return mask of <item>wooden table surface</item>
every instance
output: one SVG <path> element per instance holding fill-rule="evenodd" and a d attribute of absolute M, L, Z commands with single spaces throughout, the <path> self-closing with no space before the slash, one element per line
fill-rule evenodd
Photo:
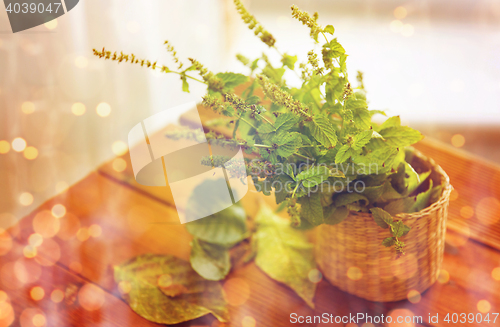
<path fill-rule="evenodd" d="M 174 224 L 178 219 L 169 187 L 148 187 L 137 184 L 132 173 L 129 155 L 125 155 L 106 163 L 62 194 L 48 201 L 1 236 L 0 247 L 0 326 L 35 326 L 45 322 L 47 326 L 150 326 L 155 325 L 136 315 L 120 297 L 120 292 L 114 281 L 112 267 L 134 256 L 145 253 L 171 254 L 188 260 L 190 236 L 182 225 Z M 230 305 L 231 325 L 251 327 L 248 316 L 252 317 L 258 326 L 290 326 L 290 314 L 309 315 L 328 313 L 339 315 L 366 313 L 373 315 L 418 315 L 424 318 L 423 326 L 448 326 L 442 320 L 447 313 L 476 313 L 490 305 L 489 313 L 500 312 L 500 280 L 495 280 L 492 272 L 500 263 L 500 167 L 432 140 L 424 139 L 416 147 L 436 161 L 449 174 L 454 190 L 450 204 L 446 249 L 440 279 L 414 303 L 407 300 L 393 303 L 380 303 L 370 302 L 342 292 L 324 280 L 319 282 L 315 298 L 315 310 L 311 309 L 287 287 L 272 280 L 252 263 L 241 265 L 230 272 L 228 279 L 238 278 L 237 283 L 226 284 L 225 291 L 247 299 L 242 305 Z M 243 201 L 249 215 L 254 215 L 261 197 L 249 192 Z M 217 326 L 222 325 L 209 315 L 180 325 L 183 326 Z M 67 213 L 61 218 L 55 218 L 50 212 L 56 204 L 63 204 Z M 439 314 L 440 324 L 428 323 L 428 314 Z M 496 323 L 460 324 L 464 326 L 489 326 L 500 325 L 500 317 Z M 35 232 L 46 237 L 38 247 Z M 125 171 L 119 171 L 121 159 L 127 163 Z M 43 288 L 44 297 L 40 299 L 41 291 L 36 286 Z"/>

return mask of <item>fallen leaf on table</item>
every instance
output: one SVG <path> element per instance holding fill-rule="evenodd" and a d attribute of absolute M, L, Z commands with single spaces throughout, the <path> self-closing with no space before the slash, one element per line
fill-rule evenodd
<path fill-rule="evenodd" d="M 255 236 L 257 243 L 257 252 L 255 260 L 257 266 L 272 278 L 287 285 L 295 291 L 310 307 L 314 308 L 313 300 L 316 288 L 316 284 L 310 281 L 308 277 L 309 272 L 315 268 L 315 264 L 312 244 L 308 242 L 305 233 L 290 226 L 290 222 L 276 215 L 268 206 L 263 203 L 256 218 L 258 226 Z"/>
<path fill-rule="evenodd" d="M 221 285 L 217 282 L 206 281 L 193 270 L 188 262 L 170 255 L 164 255 L 145 254 L 136 257 L 114 268 L 115 279 L 117 283 L 126 282 L 130 285 L 130 291 L 122 296 L 134 311 L 144 318 L 157 323 L 166 324 L 175 324 L 195 319 L 205 315 L 211 313 L 221 322 L 227 322 L 229 318 Z"/>

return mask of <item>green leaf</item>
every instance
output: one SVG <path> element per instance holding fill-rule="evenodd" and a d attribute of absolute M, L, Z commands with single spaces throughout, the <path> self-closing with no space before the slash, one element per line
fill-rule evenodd
<path fill-rule="evenodd" d="M 426 191 L 418 194 L 415 199 L 414 205 L 411 207 L 409 212 L 417 212 L 424 209 L 425 208 L 429 205 L 429 201 L 431 196 L 433 185 L 433 181 L 429 179 L 429 189 Z"/>
<path fill-rule="evenodd" d="M 402 237 L 406 231 L 407 234 L 409 230 L 410 229 L 404 227 L 406 226 L 404 224 L 402 221 L 396 221 L 398 222 L 393 222 L 391 225 L 391 233 L 392 233 L 394 237 Z"/>
<path fill-rule="evenodd" d="M 362 193 L 369 201 L 370 204 L 373 203 L 379 199 L 383 192 L 384 188 L 384 184 L 376 186 L 365 186 L 364 190 Z"/>
<path fill-rule="evenodd" d="M 382 241 L 382 245 L 384 245 L 386 247 L 390 247 L 394 245 L 396 241 L 397 240 L 393 237 L 389 237 L 387 238 Z"/>
<path fill-rule="evenodd" d="M 323 209 L 321 203 L 321 195 L 318 193 L 312 193 L 308 196 L 299 197 L 298 201 L 301 205 L 301 209 L 300 213 L 301 217 L 307 220 L 311 225 L 315 226 L 319 225 L 323 223 Z"/>
<path fill-rule="evenodd" d="M 371 212 L 377 225 L 385 229 L 389 227 L 393 222 L 393 219 L 391 215 L 382 209 L 380 208 L 375 207 L 375 208 L 370 209 Z"/>
<path fill-rule="evenodd" d="M 349 145 L 343 145 L 339 150 L 336 155 L 335 158 L 335 163 L 338 164 L 342 163 L 349 159 L 349 158 L 355 154 L 355 153 Z"/>
<path fill-rule="evenodd" d="M 294 70 L 294 66 L 297 60 L 297 56 L 291 56 L 285 53 L 282 58 L 281 61 L 283 64 L 285 66 L 292 70 Z"/>
<path fill-rule="evenodd" d="M 440 199 L 442 192 L 442 185 L 437 185 L 432 189 L 431 194 L 429 201 L 429 205 L 433 203 L 438 201 Z"/>
<path fill-rule="evenodd" d="M 295 180 L 302 183 L 303 187 L 313 187 L 319 184 L 328 179 L 329 175 L 329 169 L 324 166 L 313 166 L 303 171 L 296 176 Z"/>
<path fill-rule="evenodd" d="M 224 89 L 230 90 L 235 88 L 235 87 L 248 81 L 248 77 L 242 74 L 238 74 L 230 72 L 227 72 L 223 73 L 219 73 L 215 76 L 222 80 L 224 84 Z"/>
<path fill-rule="evenodd" d="M 410 213 L 411 209 L 415 202 L 415 197 L 406 197 L 404 198 L 399 199 L 389 202 L 383 209 L 392 215 L 395 215 L 401 213 Z"/>
<path fill-rule="evenodd" d="M 189 85 L 187 81 L 186 75 L 181 75 L 182 85 L 182 91 L 185 92 L 190 93 L 189 89 Z"/>
<path fill-rule="evenodd" d="M 334 225 L 340 223 L 346 219 L 348 217 L 349 213 L 349 209 L 345 206 L 338 207 L 330 206 L 334 209 L 331 213 L 330 211 L 327 217 L 325 214 L 324 223 L 330 225 Z"/>
<path fill-rule="evenodd" d="M 380 133 L 386 140 L 388 144 L 394 147 L 402 148 L 413 144 L 419 141 L 423 138 L 423 135 L 419 132 L 407 126 L 393 126 L 380 131 Z"/>
<path fill-rule="evenodd" d="M 272 139 L 273 143 L 274 143 L 278 146 L 276 151 L 278 155 L 282 156 L 282 157 L 286 158 L 290 156 L 296 152 L 301 145 L 301 139 L 300 134 L 295 132 L 294 133 L 282 132 L 275 135 Z"/>
<path fill-rule="evenodd" d="M 367 144 L 371 139 L 373 134 L 373 130 L 367 130 L 358 134 L 353 137 L 353 142 L 350 146 L 355 150 L 359 150 Z"/>
<path fill-rule="evenodd" d="M 161 255 L 145 254 L 134 258 L 114 268 L 114 278 L 117 283 L 124 282 L 130 285 L 130 291 L 122 296 L 134 311 L 142 317 L 150 321 L 161 324 L 176 324 L 195 319 L 205 315 L 211 313 L 221 322 L 229 322 L 229 317 L 221 286 L 218 282 L 206 281 L 193 270 L 188 262 L 170 255 Z M 164 282 L 165 277 L 169 278 L 168 283 Z"/>
<path fill-rule="evenodd" d="M 316 288 L 316 284 L 311 282 L 308 277 L 309 272 L 315 268 L 315 264 L 313 252 L 313 246 L 307 241 L 307 237 L 304 233 L 289 226 L 289 221 L 275 215 L 270 208 L 263 203 L 256 218 L 258 226 L 255 235 L 257 242 L 257 254 L 255 260 L 256 265 L 272 278 L 279 282 L 283 283 L 295 291 L 310 307 L 314 308 L 313 300 Z"/>
<path fill-rule="evenodd" d="M 279 115 L 275 122 L 274 127 L 280 131 L 287 131 L 294 127 L 298 122 L 301 118 L 291 113 L 285 113 L 280 115 Z"/>
<path fill-rule="evenodd" d="M 389 118 L 380 126 L 380 131 L 390 127 L 396 127 L 401 126 L 401 121 L 399 116 L 393 116 Z"/>
<path fill-rule="evenodd" d="M 419 174 L 415 171 L 411 165 L 405 162 L 406 167 L 405 172 L 409 176 L 405 178 L 405 182 L 407 189 L 407 194 L 412 194 L 422 183 L 426 181 L 429 176 L 430 176 L 431 170 L 428 171 L 423 173 Z"/>
<path fill-rule="evenodd" d="M 333 26 L 332 25 L 328 25 L 324 28 L 324 32 L 333 35 L 335 30 Z"/>
<path fill-rule="evenodd" d="M 335 196 L 333 200 L 333 204 L 337 207 L 343 206 L 356 202 L 358 202 L 363 205 L 367 205 L 370 201 L 362 194 L 354 192 L 353 192 L 351 193 L 341 193 Z"/>
<path fill-rule="evenodd" d="M 195 237 L 191 243 L 191 249 L 190 262 L 192 267 L 199 275 L 208 280 L 218 281 L 224 279 L 227 274 L 229 273 L 231 266 L 230 258 L 228 250 L 222 246 L 201 241 L 196 238 Z"/>
<path fill-rule="evenodd" d="M 207 217 L 186 223 L 185 226 L 189 233 L 203 241 L 225 246 L 230 246 L 241 241 L 247 237 L 246 216 L 245 211 L 241 205 L 236 204 L 221 211 Z M 213 191 L 215 181 L 210 180 L 206 180 L 195 188 L 193 192 L 193 196 L 188 199 L 186 209 L 186 216 L 199 216 L 198 212 L 207 212 L 207 208 L 213 207 L 218 208 L 223 207 L 218 196 Z M 195 199 L 204 199 L 202 200 L 193 200 Z"/>
<path fill-rule="evenodd" d="M 309 129 L 312 136 L 321 144 L 327 148 L 333 148 L 337 143 L 337 136 L 335 132 L 334 128 L 330 120 L 325 115 L 321 114 L 313 116 L 313 120 L 307 123 L 306 124 Z"/>
<path fill-rule="evenodd" d="M 345 50 L 338 42 L 336 38 L 334 38 L 329 42 L 324 44 L 323 47 L 327 48 L 331 50 L 331 55 L 336 58 L 343 54 L 345 54 Z"/>

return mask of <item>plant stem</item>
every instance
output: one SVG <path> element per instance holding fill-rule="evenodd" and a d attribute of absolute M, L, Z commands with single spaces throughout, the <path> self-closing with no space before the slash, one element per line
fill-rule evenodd
<path fill-rule="evenodd" d="M 244 118 L 240 116 L 240 119 L 244 122 L 251 126 L 252 127 L 257 130 L 257 127 L 256 127 L 251 123 Z"/>
<path fill-rule="evenodd" d="M 169 72 L 173 73 L 180 75 L 183 75 L 187 77 L 185 78 L 189 78 L 198 82 L 208 85 L 208 83 L 206 82 L 193 77 L 186 74 L 183 74 L 179 72 L 175 71 L 170 71 L 168 72 L 166 73 L 170 73 Z"/>
<path fill-rule="evenodd" d="M 301 157 L 305 159 L 310 160 L 314 162 L 315 160 L 315 159 L 308 157 L 298 153 L 294 153 L 294 155 Z"/>

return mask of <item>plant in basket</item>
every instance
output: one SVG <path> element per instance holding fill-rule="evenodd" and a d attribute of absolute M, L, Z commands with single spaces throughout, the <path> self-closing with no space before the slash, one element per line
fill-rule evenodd
<path fill-rule="evenodd" d="M 235 261 L 248 262 L 252 259 L 270 277 L 289 286 L 312 308 L 316 282 L 321 278 L 314 259 L 325 277 L 339 288 L 370 300 L 393 301 L 405 298 L 409 287 L 424 291 L 436 280 L 443 251 L 448 198 L 451 187 L 445 172 L 410 146 L 423 138 L 418 131 L 402 125 L 399 116 L 389 117 L 381 125 L 372 121 L 373 115 L 385 115 L 383 111 L 369 109 L 362 74 L 358 72 L 355 83 L 349 79 L 346 66 L 348 56 L 337 39 L 333 25 L 319 26 L 317 12 L 312 15 L 292 6 L 292 16 L 308 28 L 312 39 L 306 62 L 298 63 L 297 56 L 279 52 L 274 37 L 247 11 L 239 0 L 233 0 L 245 24 L 272 50 L 279 53 L 281 62 L 273 62 L 264 54 L 258 58 L 236 57 L 247 69 L 247 75 L 229 72 L 213 73 L 195 59 L 189 58 L 189 64 L 181 62 L 171 44 L 165 41 L 178 67 L 174 69 L 126 54 L 94 49 L 94 54 L 102 58 L 132 63 L 180 76 L 183 91 L 189 92 L 189 82 L 203 82 L 208 88 L 201 104 L 218 115 L 203 123 L 208 132 L 186 128 L 170 132 L 165 136 L 173 139 L 205 137 L 222 146 L 240 146 L 246 152 L 245 167 L 241 167 L 229 157 L 213 155 L 200 159 L 207 166 L 225 166 L 231 178 L 242 178 L 242 168 L 250 176 L 257 191 L 275 198 L 278 208 L 274 211 L 263 203 L 257 216 L 247 219 L 244 208 L 238 204 L 204 219 L 185 224 L 192 236 L 190 263 L 168 256 L 142 256 L 114 269 L 117 282 L 130 285 L 126 298 L 139 314 L 155 322 L 176 323 L 211 313 L 223 322 L 228 318 L 219 281 L 226 277 Z M 206 194 L 206 206 L 217 200 L 210 193 L 210 183 L 203 183 L 195 191 Z M 283 77 L 287 70 L 300 76 L 301 85 L 291 86 Z M 316 231 L 315 253 L 304 232 L 313 227 Z M 143 306 L 145 300 L 162 302 L 160 307 Z M 289 221 L 277 216 L 276 212 L 287 209 Z M 174 311 L 163 315 L 156 313 L 161 310 Z"/>

